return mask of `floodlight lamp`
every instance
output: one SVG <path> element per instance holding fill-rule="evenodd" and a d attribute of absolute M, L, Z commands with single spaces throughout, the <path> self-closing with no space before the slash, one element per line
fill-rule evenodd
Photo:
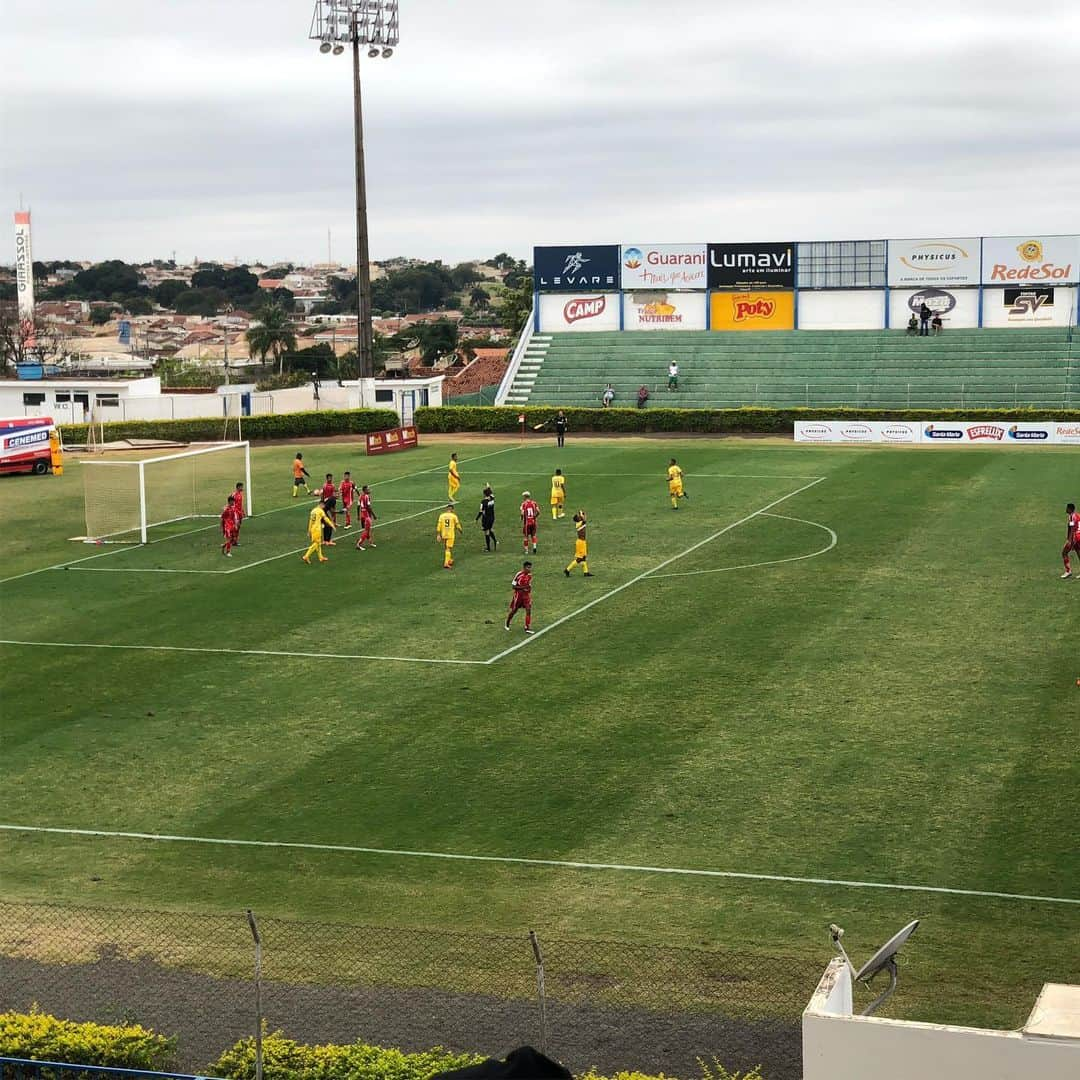
<path fill-rule="evenodd" d="M 379 58 L 380 51 L 377 47 L 373 46 L 368 50 L 367 56 L 371 59 Z"/>
<path fill-rule="evenodd" d="M 341 55 L 344 51 L 344 46 L 339 42 L 333 46 L 333 56 Z"/>
<path fill-rule="evenodd" d="M 320 53 L 327 54 L 331 52 L 332 46 L 330 42 L 325 40 L 320 44 L 319 49 Z"/>
<path fill-rule="evenodd" d="M 389 47 L 382 48 L 381 57 L 388 59 L 393 55 L 393 49 Z"/>

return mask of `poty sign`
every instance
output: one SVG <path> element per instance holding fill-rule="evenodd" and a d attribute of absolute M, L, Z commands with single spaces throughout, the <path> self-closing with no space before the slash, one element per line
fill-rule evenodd
<path fill-rule="evenodd" d="M 982 265 L 982 279 L 984 284 L 1016 285 L 1066 283 L 1080 281 L 1080 237 L 1072 235 L 1038 237 L 1022 236 L 985 238 L 983 242 Z"/>
<path fill-rule="evenodd" d="M 647 288 L 676 289 L 706 289 L 707 282 L 706 245 L 639 245 L 624 245 L 621 250 L 621 284 L 623 289 Z"/>
<path fill-rule="evenodd" d="M 926 284 L 931 285 L 979 285 L 980 276 L 980 242 L 978 238 L 888 240 L 887 282 L 891 286 Z"/>
<path fill-rule="evenodd" d="M 842 444 L 917 444 L 926 446 L 975 445 L 1005 446 L 1080 445 L 1080 424 L 1052 421 L 1031 423 L 1007 420 L 975 423 L 963 421 L 926 421 L 918 422 L 853 420 L 849 421 L 795 421 L 795 442 Z"/>
<path fill-rule="evenodd" d="M 534 247 L 534 278 L 537 291 L 560 291 L 564 292 L 599 291 L 618 288 L 620 279 L 620 248 L 616 245 Z"/>
<path fill-rule="evenodd" d="M 623 294 L 623 325 L 625 330 L 704 330 L 706 326 L 706 294 L 656 291 L 636 291 Z"/>

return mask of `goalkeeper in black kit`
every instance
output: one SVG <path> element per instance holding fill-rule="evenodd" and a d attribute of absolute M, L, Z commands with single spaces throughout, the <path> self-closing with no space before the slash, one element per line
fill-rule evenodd
<path fill-rule="evenodd" d="M 493 531 L 495 520 L 495 499 L 491 486 L 485 486 L 481 503 L 475 520 L 479 521 L 484 533 L 486 551 L 490 552 L 497 549 L 497 540 Z"/>

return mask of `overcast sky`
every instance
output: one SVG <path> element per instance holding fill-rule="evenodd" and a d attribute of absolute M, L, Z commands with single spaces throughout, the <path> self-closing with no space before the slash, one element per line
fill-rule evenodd
<path fill-rule="evenodd" d="M 887 0 L 401 0 L 402 45 L 391 60 L 363 61 L 371 255 L 465 259 L 505 250 L 527 259 L 536 243 L 735 241 L 1080 232 L 1080 2 L 1019 5 L 1012 0 L 941 0 L 936 5 Z M 325 261 L 330 229 L 334 259 L 355 262 L 350 58 L 322 56 L 308 39 L 311 0 L 74 0 L 3 0 L 0 46 L 0 200 L 6 216 L 23 202 L 32 210 L 36 259 L 154 258 Z M 0 263 L 14 261 L 0 244 Z"/>

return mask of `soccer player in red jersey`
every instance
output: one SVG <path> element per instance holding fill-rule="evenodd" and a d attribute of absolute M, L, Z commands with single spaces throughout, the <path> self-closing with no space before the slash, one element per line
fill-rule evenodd
<path fill-rule="evenodd" d="M 238 538 L 241 525 L 246 516 L 244 508 L 244 486 L 242 482 L 237 482 L 232 496 L 237 516 L 237 537 L 232 546 L 238 546 Z"/>
<path fill-rule="evenodd" d="M 511 630 L 510 623 L 518 609 L 525 609 L 525 633 L 534 633 L 531 627 L 532 587 L 532 562 L 525 561 L 521 570 L 515 574 L 511 582 L 513 591 L 509 611 L 504 624 L 506 631 Z"/>
<path fill-rule="evenodd" d="M 540 507 L 532 498 L 529 492 L 525 490 L 520 508 L 523 531 L 523 549 L 525 554 L 529 554 L 529 547 L 531 542 L 532 553 L 537 553 L 537 528 L 540 511 Z"/>
<path fill-rule="evenodd" d="M 356 544 L 358 550 L 365 550 L 365 544 L 373 548 L 377 546 L 371 539 L 371 533 L 374 521 L 377 517 L 373 510 L 371 496 L 368 485 L 363 485 L 359 499 L 359 519 L 363 530 Z"/>
<path fill-rule="evenodd" d="M 1067 532 L 1066 541 L 1062 551 L 1062 555 L 1065 572 L 1061 575 L 1061 579 L 1069 579 L 1072 575 L 1070 553 L 1074 552 L 1080 557 L 1080 515 L 1076 510 L 1075 504 L 1070 502 L 1066 506 L 1067 516 Z"/>
<path fill-rule="evenodd" d="M 344 474 L 340 487 L 341 500 L 345 510 L 345 530 L 352 527 L 351 512 L 355 494 L 356 486 L 351 479 L 351 473 L 347 470 Z"/>
<path fill-rule="evenodd" d="M 335 500 L 332 504 L 328 504 L 327 508 L 333 521 L 335 528 L 337 523 L 336 512 L 336 498 L 337 494 L 332 474 L 327 472 L 324 484 L 318 496 L 321 501 L 325 502 L 331 499 Z"/>
<path fill-rule="evenodd" d="M 223 537 L 222 550 L 223 555 L 231 557 L 231 548 L 236 545 L 240 522 L 233 495 L 229 495 L 226 504 L 221 513 L 220 517 Z"/>

